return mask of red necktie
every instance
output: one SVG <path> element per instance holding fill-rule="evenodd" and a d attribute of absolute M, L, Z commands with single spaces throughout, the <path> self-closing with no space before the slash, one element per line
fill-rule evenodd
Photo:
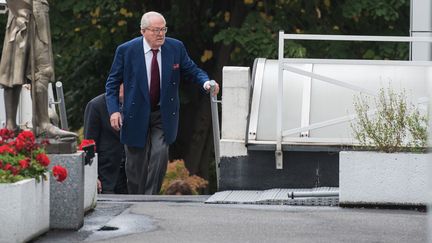
<path fill-rule="evenodd" d="M 151 74 L 150 91 L 151 109 L 154 110 L 158 104 L 159 103 L 160 95 L 160 79 L 159 68 L 157 58 L 158 49 L 152 49 L 153 55 L 153 56 L 151 64 Z"/>

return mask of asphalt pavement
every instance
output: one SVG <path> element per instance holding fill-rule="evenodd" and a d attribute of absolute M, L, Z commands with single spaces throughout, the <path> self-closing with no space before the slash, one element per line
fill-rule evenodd
<path fill-rule="evenodd" d="M 79 231 L 52 230 L 36 239 L 36 243 L 57 242 L 119 242 L 123 243 L 136 242 L 173 242 L 178 243 L 211 242 L 323 242 L 427 242 L 428 218 L 427 213 L 414 210 L 398 209 L 381 209 L 347 208 L 319 206 L 259 205 L 237 204 L 209 204 L 203 203 L 209 196 L 170 196 L 100 195 L 95 209 L 86 215 L 84 225 Z"/>

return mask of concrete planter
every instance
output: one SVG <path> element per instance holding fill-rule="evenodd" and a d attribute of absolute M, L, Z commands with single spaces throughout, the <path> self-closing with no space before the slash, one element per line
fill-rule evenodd
<path fill-rule="evenodd" d="M 34 179 L 28 179 L 13 183 L 5 183 L 0 184 L 0 226 L 0 242 L 26 242 L 48 231 L 50 222 L 50 184 L 49 179 L 38 182 Z"/>
<path fill-rule="evenodd" d="M 97 203 L 97 187 L 98 169 L 97 165 L 98 165 L 97 155 L 96 154 L 91 165 L 85 165 L 84 168 L 84 211 L 86 212 L 90 210 L 95 208 Z"/>
<path fill-rule="evenodd" d="M 406 153 L 387 153 L 360 151 L 340 151 L 339 178 L 339 184 L 340 196 L 339 201 L 341 205 L 424 205 L 428 204 L 428 163 L 430 160 L 430 154 Z"/>

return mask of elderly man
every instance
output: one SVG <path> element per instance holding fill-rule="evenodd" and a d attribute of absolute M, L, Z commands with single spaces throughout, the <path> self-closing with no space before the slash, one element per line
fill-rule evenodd
<path fill-rule="evenodd" d="M 122 44 L 117 48 L 109 76 L 106 83 L 107 105 L 110 116 L 111 126 L 117 130 L 121 130 L 121 142 L 125 144 L 126 158 L 126 173 L 128 180 L 128 189 L 131 194 L 158 194 L 165 174 L 168 160 L 168 145 L 174 142 L 177 134 L 179 115 L 179 97 L 178 92 L 180 79 L 180 75 L 185 75 L 202 86 L 204 91 L 210 89 L 209 76 L 190 59 L 182 42 L 165 36 L 167 31 L 165 18 L 158 12 L 147 12 L 141 17 L 141 36 Z M 119 111 L 118 93 L 119 85 L 124 82 L 124 90 L 123 119 Z M 219 93 L 219 86 L 216 84 L 215 94 Z"/>

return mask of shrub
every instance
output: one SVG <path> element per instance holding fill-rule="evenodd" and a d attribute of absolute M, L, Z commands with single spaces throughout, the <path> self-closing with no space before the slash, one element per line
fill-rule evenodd
<path fill-rule="evenodd" d="M 357 123 L 351 123 L 351 127 L 355 138 L 359 141 L 360 145 L 367 149 L 374 149 L 385 152 L 390 153 L 405 151 L 414 152 L 424 152 L 427 144 L 427 117 L 419 112 L 418 108 L 412 104 L 407 102 L 407 97 L 405 91 L 398 93 L 394 92 L 390 87 L 386 90 L 380 89 L 378 97 L 374 98 L 362 95 L 355 97 L 354 102 L 354 106 L 357 117 Z M 373 100 L 377 111 L 372 110 L 370 104 Z"/>
<path fill-rule="evenodd" d="M 167 194 L 167 192 L 170 194 L 190 194 L 197 195 L 199 189 L 204 188 L 208 185 L 208 181 L 207 181 L 200 177 L 195 175 L 191 175 L 185 166 L 184 161 L 182 160 L 175 160 L 168 163 L 167 171 L 162 184 L 161 190 L 160 194 Z M 190 188 L 191 194 L 189 191 Z"/>

